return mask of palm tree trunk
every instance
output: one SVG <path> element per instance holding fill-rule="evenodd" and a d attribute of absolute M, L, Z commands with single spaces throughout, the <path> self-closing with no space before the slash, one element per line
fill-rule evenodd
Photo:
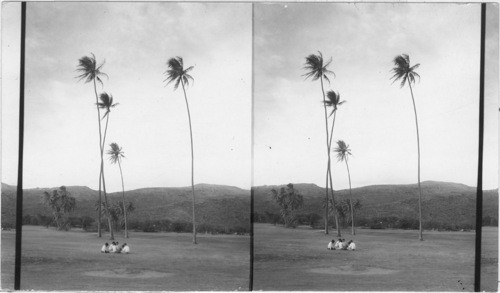
<path fill-rule="evenodd" d="M 420 178 L 420 157 L 419 134 L 418 123 L 416 107 L 412 89 L 411 84 L 409 81 L 409 86 L 412 98 L 413 105 L 414 109 L 416 126 L 417 139 L 418 159 L 418 178 L 419 198 L 419 240 L 423 241 L 422 216 L 422 209 L 421 205 L 422 201 L 422 196 Z"/>
<path fill-rule="evenodd" d="M 341 232 L 339 224 L 338 217 L 334 195 L 333 188 L 333 184 L 331 170 L 331 159 L 329 156 L 329 159 L 327 169 L 327 176 L 329 176 L 330 186 L 332 187 L 331 190 L 332 201 L 334 217 L 335 220 L 337 233 L 337 237 L 341 237 Z M 333 131 L 335 124 L 336 116 L 336 112 L 335 110 L 334 114 L 332 126 L 330 134 L 328 146 L 329 148 L 329 153 L 330 155 L 333 135 Z"/>
<path fill-rule="evenodd" d="M 323 78 L 322 75 L 320 79 L 321 83 L 321 86 L 323 101 L 325 119 L 326 133 L 326 139 L 328 158 L 328 168 L 329 170 L 330 162 L 330 151 L 329 140 L 329 136 L 328 129 L 329 131 L 328 123 L 328 119 L 327 114 L 325 94 L 323 86 Z M 326 204 L 325 209 L 325 234 L 328 234 L 328 204 L 329 206 L 328 197 L 328 192 L 329 184 L 328 180 L 329 180 L 328 172 L 327 170 L 326 181 L 326 191 L 325 200 Z"/>
<path fill-rule="evenodd" d="M 100 110 L 98 106 L 98 96 L 96 88 L 96 84 L 95 77 L 93 81 L 94 83 L 94 88 L 96 99 L 96 106 L 98 115 L 99 135 L 99 145 L 101 153 L 102 154 L 102 140 L 101 125 Z M 99 197 L 98 218 L 98 237 L 102 237 L 101 222 L 101 213 L 102 215 L 101 206 L 101 200 L 102 202 L 101 195 L 101 183 L 102 174 L 100 170 L 99 179 Z M 101 164 L 102 162 L 102 155 L 101 156 Z"/>
<path fill-rule="evenodd" d="M 121 159 L 118 159 L 118 163 L 120 171 L 121 178 L 122 184 L 122 197 L 124 213 L 125 229 L 125 238 L 128 238 L 128 231 L 127 218 L 127 214 L 125 202 L 124 184 L 123 176 L 122 171 L 120 160 Z"/>
<path fill-rule="evenodd" d="M 346 156 L 346 160 L 345 160 L 348 173 L 349 183 L 350 204 L 351 214 L 352 233 L 352 235 L 355 235 L 355 231 L 354 216 L 353 201 L 352 197 L 351 184 L 350 169 L 349 171 L 348 160 Z"/>
<path fill-rule="evenodd" d="M 181 78 L 181 82 L 184 94 L 187 109 L 189 124 L 190 133 L 191 147 L 191 171 L 192 199 L 192 210 L 193 232 L 193 243 L 197 245 L 196 234 L 195 210 L 195 201 L 194 180 L 194 151 L 193 140 L 192 127 L 191 123 L 190 112 L 187 97 L 184 85 L 184 83 Z"/>
<path fill-rule="evenodd" d="M 109 208 L 106 189 L 104 171 L 104 159 L 103 161 L 104 155 L 104 148 L 107 131 L 109 119 L 109 113 L 108 113 L 106 121 L 106 123 L 104 135 L 102 140 L 101 151 L 101 170 L 103 186 L 103 190 L 105 203 L 105 210 L 107 215 L 109 228 L 110 232 L 110 239 L 114 241 L 114 235 L 111 217 L 109 210 Z"/>

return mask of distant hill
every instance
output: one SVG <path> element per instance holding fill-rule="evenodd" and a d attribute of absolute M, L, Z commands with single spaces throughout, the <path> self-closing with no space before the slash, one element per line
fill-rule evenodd
<path fill-rule="evenodd" d="M 421 182 L 423 199 L 422 203 L 423 221 L 434 221 L 448 223 L 468 223 L 474 225 L 475 221 L 475 208 L 476 188 L 462 184 L 432 181 Z M 418 219 L 418 184 L 409 185 L 376 185 L 357 188 L 352 189 L 353 200 L 359 199 L 363 207 L 357 215 L 358 219 L 365 218 L 395 216 L 400 217 L 408 217 Z M 304 197 L 304 205 L 300 213 L 316 213 L 322 216 L 324 212 L 323 205 L 326 190 L 314 184 L 294 184 L 294 188 L 298 190 Z M 279 186 L 262 186 L 254 187 L 254 211 L 258 213 L 278 213 L 278 207 L 272 198 L 271 189 L 286 186 L 282 185 Z M 483 216 L 498 218 L 498 190 L 484 190 L 483 195 Z M 338 190 L 333 192 L 337 200 L 349 197 L 349 190 Z"/>
<path fill-rule="evenodd" d="M 231 186 L 204 184 L 195 185 L 197 208 L 197 222 L 219 226 L 236 225 L 245 226 L 250 224 L 250 191 Z M 448 223 L 466 223 L 475 225 L 475 196 L 476 188 L 456 183 L 426 181 L 422 183 L 423 203 L 423 221 L 434 221 Z M 136 209 L 129 217 L 130 221 L 159 220 L 167 219 L 171 221 L 191 221 L 191 187 L 183 187 L 171 188 L 158 187 L 125 191 L 126 200 L 133 202 Z M 352 189 L 353 198 L 361 200 L 362 208 L 356 216 L 358 219 L 389 216 L 418 218 L 418 184 L 408 185 L 374 185 Z M 98 191 L 82 186 L 67 186 L 68 191 L 77 199 L 77 209 L 71 214 L 76 217 L 87 216 L 96 218 L 95 204 L 98 199 Z M 323 217 L 324 211 L 322 207 L 326 190 L 314 184 L 294 184 L 295 188 L 304 196 L 304 205 L 300 213 L 316 213 Z M 36 188 L 24 190 L 24 214 L 37 215 L 51 215 L 50 209 L 41 204 L 42 193 L 58 188 Z M 266 212 L 278 213 L 278 207 L 272 199 L 271 189 L 283 186 L 254 186 L 254 211 L 262 214 Z M 16 187 L 2 183 L 2 222 L 15 223 L 15 209 Z M 498 219 L 498 190 L 484 190 L 483 217 L 489 216 Z M 336 190 L 336 200 L 349 197 L 349 190 Z M 111 202 L 121 200 L 121 192 L 108 194 Z"/>
<path fill-rule="evenodd" d="M 230 186 L 203 184 L 195 184 L 196 205 L 198 222 L 223 226 L 228 225 L 250 226 L 250 191 Z M 129 216 L 129 221 L 160 220 L 166 219 L 172 221 L 191 221 L 191 207 L 192 203 L 191 192 L 191 187 L 185 187 L 169 188 L 160 187 L 156 188 L 144 188 L 125 192 L 126 201 L 132 202 L 137 209 Z M 84 186 L 66 186 L 71 195 L 76 198 L 78 208 L 70 215 L 75 217 L 88 216 L 96 218 L 95 205 L 99 196 L 99 192 Z M 52 188 L 33 188 L 24 190 L 23 214 L 36 215 L 51 215 L 51 210 L 40 202 L 45 191 L 50 192 L 58 187 Z M 2 223 L 15 223 L 16 187 L 2 183 L 2 195 L 1 199 L 2 207 Z M 109 193 L 108 198 L 112 202 L 121 200 L 122 196 L 121 192 Z"/>

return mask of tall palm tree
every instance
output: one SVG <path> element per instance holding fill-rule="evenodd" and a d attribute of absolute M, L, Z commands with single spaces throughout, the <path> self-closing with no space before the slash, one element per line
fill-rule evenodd
<path fill-rule="evenodd" d="M 193 65 L 185 69 L 184 68 L 183 59 L 178 56 L 174 58 L 170 58 L 167 62 L 168 69 L 164 72 L 167 77 L 164 81 L 167 85 L 174 81 L 174 90 L 176 90 L 180 84 L 182 85 L 187 111 L 189 123 L 191 146 L 191 174 L 192 196 L 192 211 L 193 233 L 193 243 L 196 244 L 197 243 L 196 236 L 195 207 L 195 202 L 194 179 L 194 152 L 193 139 L 191 119 L 188 101 L 185 88 L 189 86 L 190 80 L 194 82 L 194 79 L 188 73 L 193 69 Z"/>
<path fill-rule="evenodd" d="M 393 59 L 394 67 L 391 71 L 395 74 L 390 79 L 394 79 L 393 83 L 396 81 L 401 80 L 400 87 L 402 88 L 407 82 L 409 87 L 412 99 L 415 117 L 417 139 L 418 161 L 418 177 L 419 199 L 419 238 L 422 242 L 423 239 L 422 218 L 422 206 L 421 208 L 422 195 L 420 179 L 420 146 L 417 113 L 414 96 L 412 89 L 412 83 L 415 83 L 415 77 L 420 78 L 419 74 L 415 71 L 421 64 L 417 64 L 413 66 L 410 66 L 410 59 L 407 54 L 403 54 L 397 56 Z"/>
<path fill-rule="evenodd" d="M 327 76 L 331 74 L 335 76 L 334 72 L 329 70 L 328 67 L 331 63 L 332 59 L 325 63 L 321 52 L 319 50 L 318 55 L 312 54 L 306 57 L 306 61 L 303 69 L 308 70 L 304 75 L 306 79 L 310 78 L 314 81 L 319 79 L 321 84 L 322 96 L 324 107 L 324 114 L 326 130 L 326 140 L 328 159 L 328 167 L 330 164 L 330 155 L 328 118 L 326 106 L 326 101 L 323 80 L 324 79 L 330 83 L 329 77 Z M 328 172 L 327 170 L 326 183 L 326 190 L 325 201 L 327 206 L 325 208 L 325 234 L 328 234 L 328 196 L 329 180 Z M 335 220 L 338 225 L 338 219 L 335 212 Z M 332 190 L 334 188 L 331 186 Z"/>
<path fill-rule="evenodd" d="M 349 189 L 350 199 L 349 197 L 351 215 L 352 235 L 355 235 L 354 216 L 354 212 L 352 195 L 351 188 L 351 181 L 350 172 L 348 164 L 348 158 L 352 155 L 348 145 L 342 140 L 338 140 L 340 141 L 337 141 L 337 149 L 336 147 L 335 151 L 337 154 L 337 158 L 339 162 L 345 161 L 347 169 L 349 182 Z"/>
<path fill-rule="evenodd" d="M 114 104 L 112 95 L 108 94 L 104 92 L 98 97 L 101 101 L 97 103 L 98 108 L 103 110 L 105 112 L 102 119 L 106 118 L 106 122 L 104 134 L 102 139 L 101 154 L 102 158 L 104 155 L 104 148 L 107 132 L 109 120 L 111 109 L 118 105 L 118 103 Z M 105 208 L 108 215 L 108 222 L 111 227 L 110 232 L 112 240 L 114 236 L 112 226 L 112 217 L 109 216 L 109 207 L 107 198 L 107 194 L 105 185 L 104 166 L 103 160 L 101 163 L 101 171 L 104 189 Z"/>
<path fill-rule="evenodd" d="M 332 141 L 333 137 L 333 132 L 335 124 L 337 111 L 338 107 L 346 102 L 346 100 L 340 101 L 340 94 L 331 90 L 326 93 L 327 98 L 324 102 L 325 106 L 333 108 L 329 116 L 333 116 L 333 120 L 330 134 L 329 138 L 328 147 L 331 150 Z M 335 206 L 335 202 L 333 190 L 333 182 L 331 172 L 331 162 L 329 159 L 327 169 L 327 175 L 329 178 L 330 187 L 332 185 L 331 192 L 333 208 L 328 210 L 333 211 L 335 216 L 337 235 L 339 237 L 341 237 L 341 233 L 339 223 L 338 217 L 337 210 Z"/>
<path fill-rule="evenodd" d="M 128 234 L 127 213 L 127 209 L 125 205 L 125 201 L 124 184 L 123 175 L 121 165 L 121 160 L 125 157 L 121 147 L 116 143 L 111 143 L 110 146 L 111 150 L 108 150 L 107 154 L 110 155 L 110 160 L 112 164 L 114 164 L 118 163 L 119 168 L 121 177 L 122 185 L 122 198 L 124 218 L 125 230 L 125 238 L 129 238 Z"/>
<path fill-rule="evenodd" d="M 105 63 L 104 60 L 98 67 L 95 55 L 91 52 L 91 57 L 85 56 L 78 59 L 79 63 L 77 67 L 77 71 L 81 73 L 78 77 L 80 81 L 84 79 L 85 83 L 93 82 L 94 89 L 96 101 L 96 106 L 98 103 L 98 96 L 96 86 L 96 80 L 103 85 L 101 77 L 103 76 L 108 77 L 106 73 L 102 72 L 101 69 Z M 103 163 L 103 157 L 102 152 L 103 148 L 102 143 L 102 136 L 101 125 L 100 110 L 97 105 L 97 113 L 99 132 L 99 144 L 101 160 L 101 167 Z M 101 205 L 99 205 L 98 218 L 98 237 L 102 237 L 101 220 L 101 215 L 102 213 L 100 209 Z M 102 180 L 102 168 L 100 168 L 99 181 L 99 204 L 102 200 L 101 190 Z"/>

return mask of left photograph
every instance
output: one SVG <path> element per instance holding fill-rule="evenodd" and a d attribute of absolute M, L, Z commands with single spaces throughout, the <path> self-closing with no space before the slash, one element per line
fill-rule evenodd
<path fill-rule="evenodd" d="M 250 215 L 252 80 L 252 5 L 248 3 L 225 3 L 27 2 L 26 9 L 24 119 L 22 231 L 16 231 L 16 204 L 18 175 L 21 32 L 21 3 L 12 2 L 2 5 L 2 60 L 1 289 L 14 289 L 16 233 L 22 232 L 20 285 L 22 290 L 157 291 L 250 290 Z"/>

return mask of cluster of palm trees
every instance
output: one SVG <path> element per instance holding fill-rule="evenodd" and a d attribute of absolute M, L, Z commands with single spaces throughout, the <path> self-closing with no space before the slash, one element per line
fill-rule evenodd
<path fill-rule="evenodd" d="M 313 81 L 320 80 L 324 112 L 326 136 L 327 163 L 326 180 L 325 209 L 325 234 L 328 234 L 328 226 L 329 210 L 333 211 L 337 230 L 337 236 L 341 236 L 333 188 L 331 164 L 331 157 L 333 134 L 338 107 L 346 102 L 340 100 L 340 94 L 332 90 L 325 92 L 323 79 L 330 83 L 329 75 L 335 76 L 334 72 L 328 69 L 332 61 L 331 57 L 326 63 L 322 54 L 319 50 L 317 54 L 311 54 L 305 58 L 306 60 L 303 68 L 307 71 L 304 75 L 306 79 L 310 77 Z M 418 165 L 419 210 L 419 239 L 423 241 L 422 230 L 422 219 L 421 204 L 422 196 L 420 182 L 420 144 L 418 128 L 417 112 L 411 84 L 415 82 L 415 77 L 421 78 L 415 70 L 419 65 L 410 66 L 410 60 L 408 55 L 403 54 L 395 57 L 393 61 L 394 65 L 392 78 L 394 81 L 401 80 L 401 87 L 408 83 L 410 90 L 414 108 L 417 133 Z M 347 170 L 349 182 L 349 195 L 352 234 L 355 236 L 354 211 L 351 188 L 351 180 L 348 160 L 352 154 L 349 145 L 342 140 L 338 140 L 336 150 L 338 162 L 345 162 Z M 333 116 L 331 127 L 329 129 L 329 117 Z M 328 106 L 332 109 L 329 116 L 327 110 Z M 329 201 L 333 206 L 333 208 L 329 208 Z M 329 200 L 329 191 L 332 198 Z"/>
<path fill-rule="evenodd" d="M 92 81 L 96 100 L 96 106 L 98 122 L 99 144 L 100 163 L 99 184 L 98 215 L 98 236 L 102 237 L 101 221 L 102 191 L 104 196 L 104 207 L 110 233 L 110 239 L 114 239 L 113 225 L 110 210 L 110 206 L 108 202 L 104 172 L 104 151 L 106 138 L 111 110 L 119 104 L 114 102 L 112 95 L 105 92 L 98 95 L 97 88 L 97 82 L 99 82 L 103 88 L 104 84 L 101 77 L 108 77 L 108 75 L 101 70 L 105 62 L 101 63 L 98 67 L 95 56 L 92 52 L 90 56 L 85 56 L 79 59 L 77 70 L 80 74 L 77 78 L 87 83 Z M 110 155 L 111 162 L 119 164 L 122 183 L 123 208 L 125 221 L 125 237 L 128 237 L 124 191 L 123 178 L 121 167 L 121 160 L 124 156 L 122 149 L 115 142 L 110 145 L 111 149 L 106 153 Z M 101 121 L 106 118 L 106 121 L 103 134 Z M 102 116 L 101 111 L 105 113 Z"/>
<path fill-rule="evenodd" d="M 335 73 L 327 68 L 333 62 L 331 57 L 326 63 L 322 54 L 319 50 L 317 54 L 307 55 L 304 69 L 308 71 L 302 76 L 320 81 L 325 122 L 327 159 L 325 205 L 325 234 L 328 234 L 329 202 L 329 193 L 331 193 L 334 217 L 338 236 L 341 235 L 333 188 L 331 157 L 334 128 L 338 109 L 345 101 L 340 99 L 340 94 L 332 90 L 325 92 L 323 79 L 330 83 L 329 75 L 335 76 Z M 94 53 L 91 57 L 87 56 L 80 58 L 77 70 L 82 73 L 77 77 L 87 83 L 93 82 L 98 120 L 100 160 L 99 191 L 99 211 L 98 234 L 101 238 L 101 187 L 104 194 L 104 206 L 108 221 L 111 239 L 114 238 L 106 190 L 104 171 L 104 148 L 111 109 L 118 105 L 113 102 L 113 96 L 104 92 L 98 95 L 97 90 L 97 82 L 104 86 L 101 76 L 109 77 L 101 71 L 104 61 L 98 67 Z M 174 91 L 181 85 L 183 91 L 188 117 L 191 147 L 191 179 L 192 203 L 193 243 L 197 244 L 196 233 L 194 175 L 194 145 L 190 110 L 186 90 L 194 79 L 189 73 L 194 66 L 184 68 L 183 58 L 178 56 L 167 60 L 166 80 L 166 86 L 174 81 Z M 414 107 L 417 134 L 419 205 L 420 239 L 422 240 L 421 198 L 422 198 L 420 182 L 420 145 L 416 107 L 411 84 L 415 82 L 415 77 L 421 77 L 414 71 L 419 65 L 410 66 L 409 55 L 403 54 L 394 58 L 393 81 L 401 80 L 401 88 L 408 82 Z M 349 186 L 352 234 L 355 234 L 354 212 L 351 188 L 351 180 L 348 160 L 352 154 L 349 145 L 342 140 L 338 140 L 336 150 L 338 162 L 345 162 L 349 180 Z M 119 166 L 122 183 L 122 191 L 125 226 L 125 235 L 128 236 L 123 177 L 121 161 L 124 157 L 122 149 L 118 144 L 112 143 L 108 152 L 111 162 Z M 106 117 L 106 122 L 103 136 L 101 121 Z M 329 127 L 329 118 L 332 118 L 331 127 Z M 331 108 L 330 116 L 326 108 Z M 101 118 L 101 110 L 105 111 Z"/>
<path fill-rule="evenodd" d="M 112 219 L 107 197 L 104 170 L 104 149 L 109 120 L 111 109 L 118 105 L 114 103 L 112 95 L 105 92 L 98 95 L 97 90 L 97 82 L 104 86 L 103 82 L 101 77 L 109 77 L 102 70 L 104 62 L 98 65 L 95 56 L 92 52 L 90 56 L 85 56 L 79 59 L 77 70 L 81 73 L 77 78 L 85 81 L 85 83 L 93 82 L 95 96 L 98 122 L 100 161 L 99 190 L 98 215 L 98 236 L 102 238 L 101 225 L 101 206 L 104 206 L 105 212 L 108 222 L 110 234 L 110 238 L 114 239 Z M 168 59 L 167 64 L 168 69 L 165 72 L 166 78 L 164 81 L 167 85 L 174 81 L 174 91 L 181 85 L 183 91 L 187 110 L 189 125 L 191 145 L 191 174 L 192 206 L 193 244 L 197 244 L 196 233 L 195 209 L 194 170 L 194 150 L 191 117 L 186 91 L 186 89 L 194 79 L 189 73 L 193 68 L 193 66 L 185 68 L 182 57 L 176 57 Z M 128 237 L 127 212 L 124 189 L 123 175 L 121 166 L 122 158 L 125 158 L 122 148 L 116 143 L 111 143 L 110 148 L 107 153 L 112 164 L 118 164 L 120 172 L 122 184 L 122 198 L 125 229 L 125 237 Z M 103 135 L 102 131 L 102 126 L 101 121 L 106 117 L 106 122 Z M 104 205 L 102 205 L 101 186 L 104 196 Z M 101 116 L 101 110 L 106 112 Z"/>

